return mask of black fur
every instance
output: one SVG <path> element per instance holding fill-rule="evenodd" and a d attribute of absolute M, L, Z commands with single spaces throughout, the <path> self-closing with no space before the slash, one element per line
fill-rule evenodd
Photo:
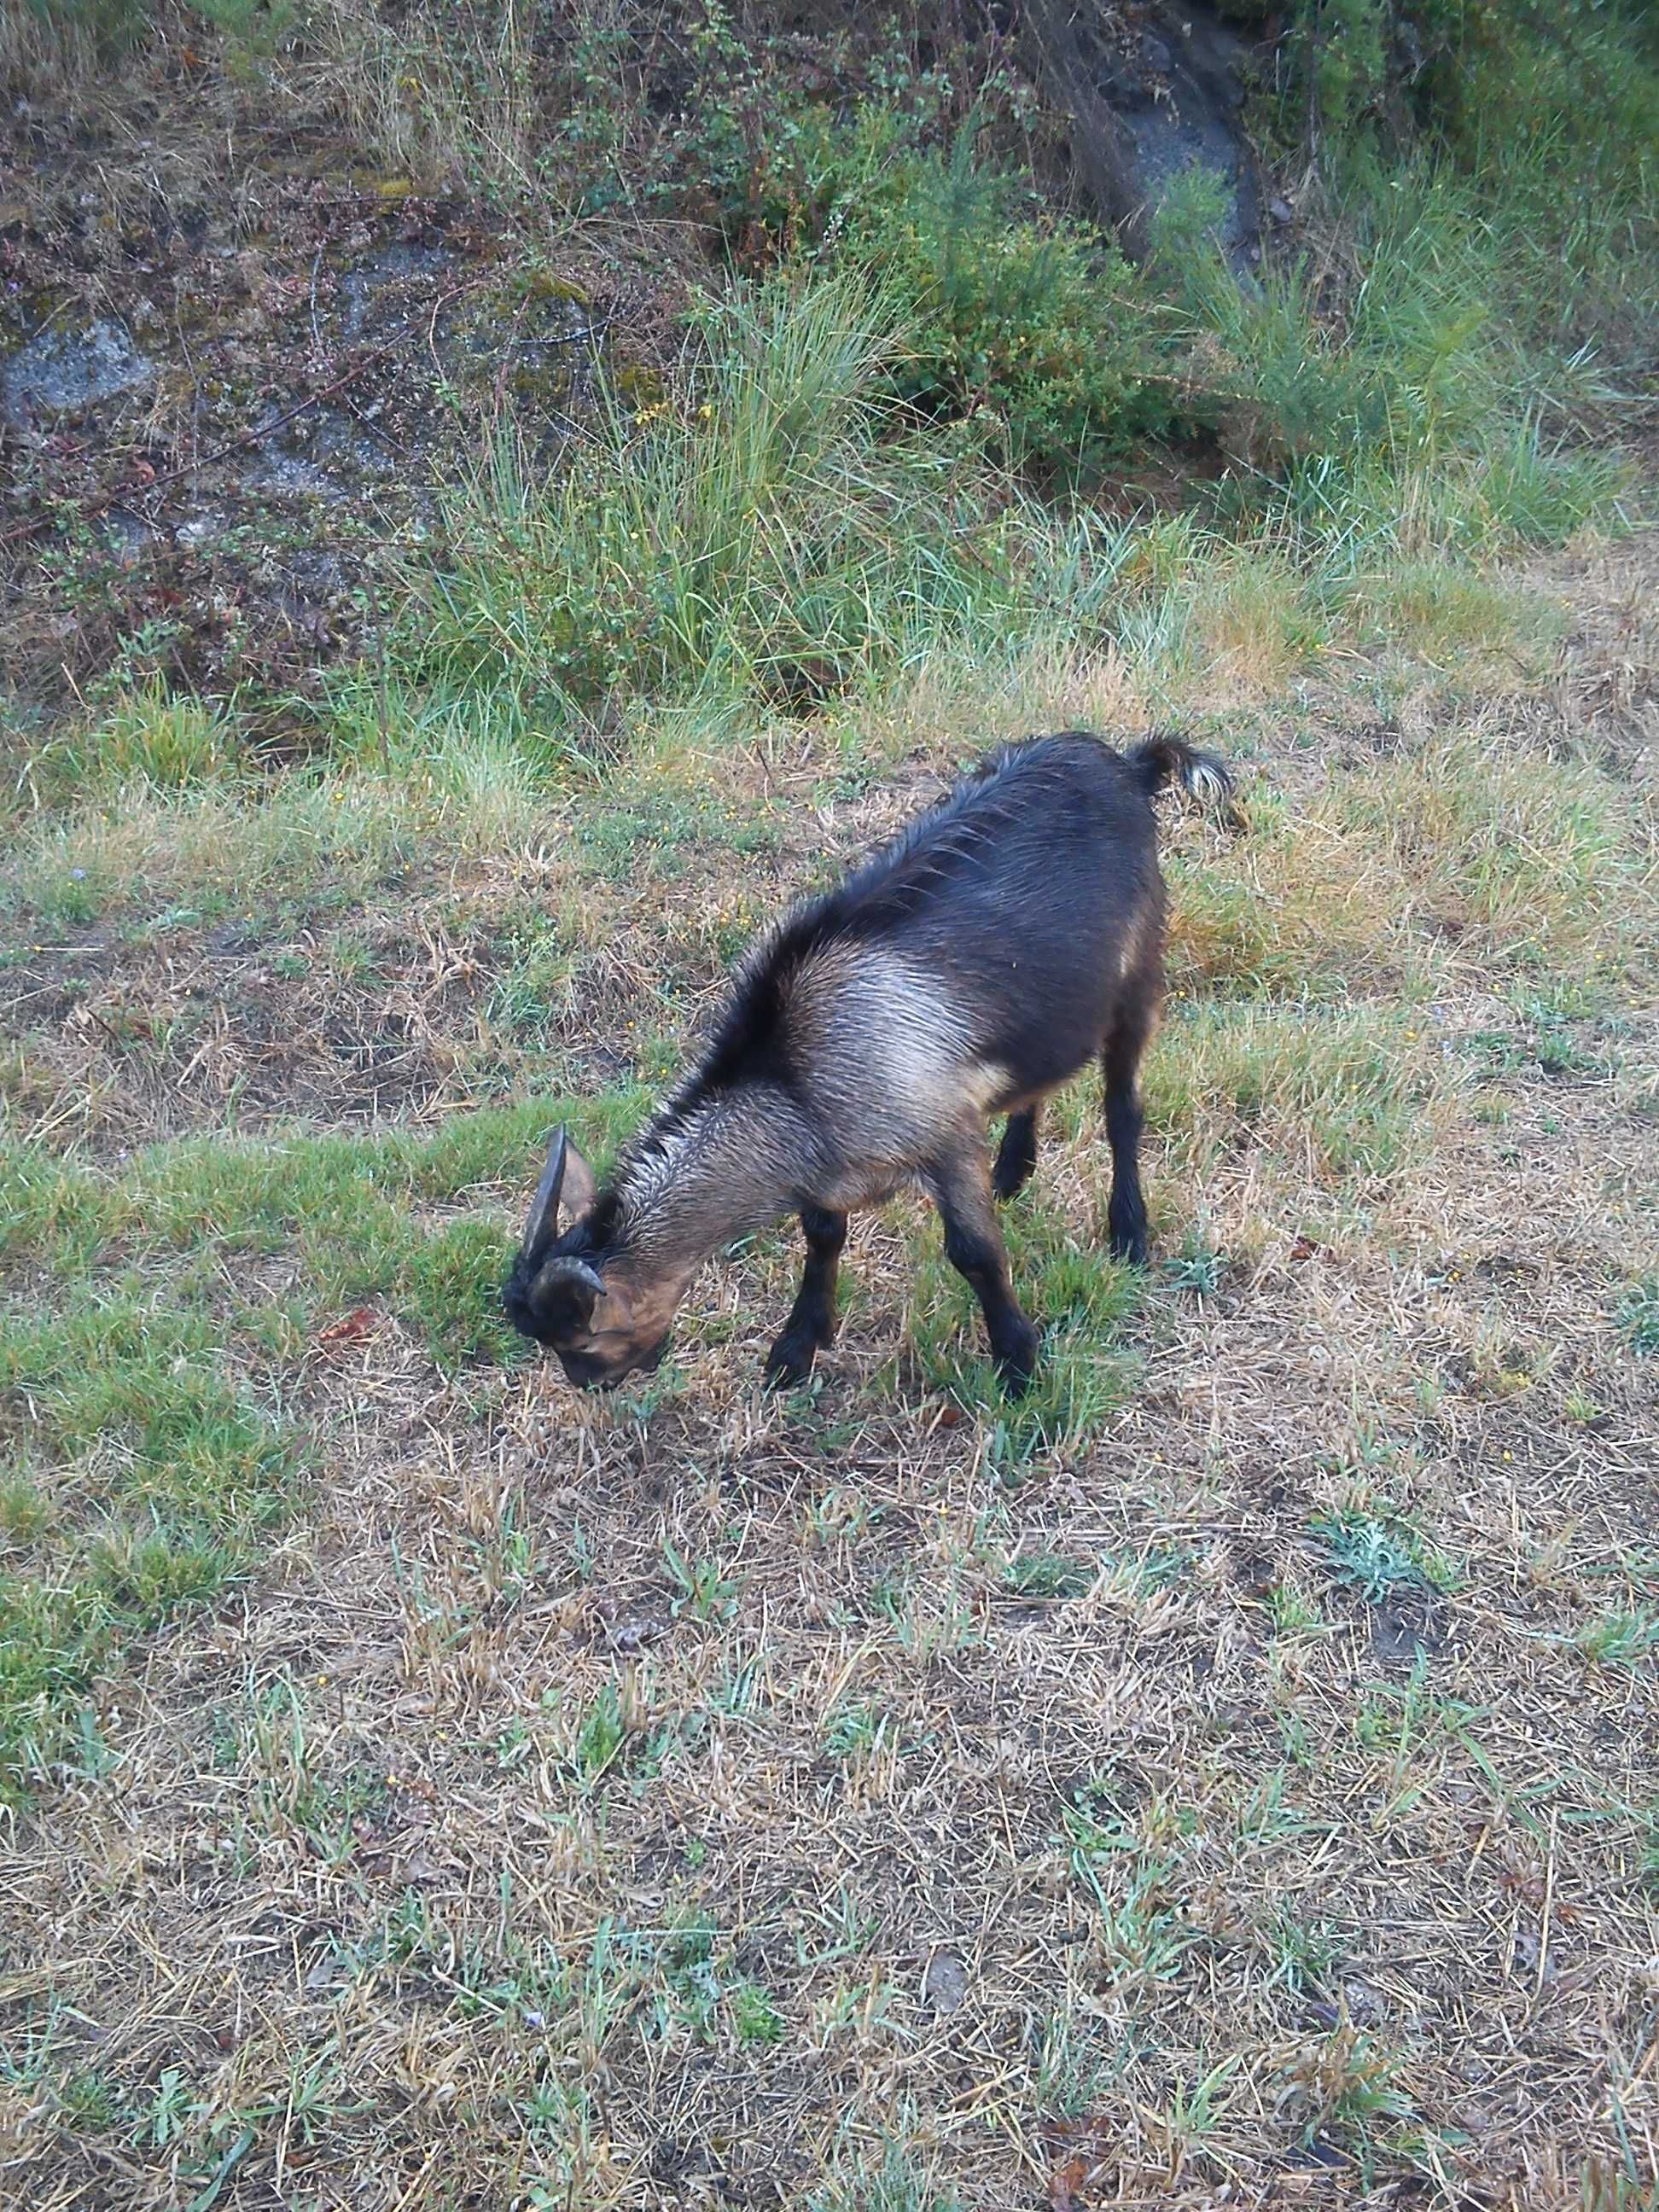
<path fill-rule="evenodd" d="M 1220 762 L 1174 738 L 1163 735 L 1143 742 L 1127 756 L 1127 764 L 1139 778 L 1142 789 L 1153 797 L 1176 780 L 1189 782 L 1196 773 L 1206 772 L 1216 776 L 1224 787 L 1231 781 Z"/>
<path fill-rule="evenodd" d="M 809 1206 L 800 1215 L 808 1255 L 799 1293 L 786 1326 L 773 1346 L 765 1367 L 766 1380 L 786 1387 L 806 1380 L 817 1352 L 832 1342 L 836 1323 L 835 1292 L 839 1259 L 848 1231 L 846 1214 Z"/>
<path fill-rule="evenodd" d="M 1036 1137 L 1037 1109 L 1034 1108 L 1010 1115 L 997 1154 L 993 1174 L 993 1192 L 999 1200 L 1006 1200 L 1018 1194 L 1035 1170 L 1036 1161 Z"/>
<path fill-rule="evenodd" d="M 1122 923 L 1150 897 L 1160 933 L 1164 910 L 1151 799 L 1170 781 L 1205 769 L 1226 782 L 1220 763 L 1173 738 L 1156 738 L 1122 756 L 1088 732 L 1064 732 L 1000 749 L 834 890 L 795 908 L 747 962 L 707 1053 L 658 1126 L 715 1094 L 758 1082 L 789 1084 L 797 1078 L 782 1014 L 789 973 L 813 951 L 836 939 L 915 945 L 951 975 L 986 987 L 999 1012 L 995 1056 L 1018 1069 L 1032 1091 L 1053 1087 L 1103 1047 L 1098 951 L 1106 939 L 1120 944 Z"/>

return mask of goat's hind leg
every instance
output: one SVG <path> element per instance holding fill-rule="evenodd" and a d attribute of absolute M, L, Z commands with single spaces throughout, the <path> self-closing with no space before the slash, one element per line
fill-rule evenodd
<path fill-rule="evenodd" d="M 836 1325 L 836 1290 L 839 1258 L 847 1237 L 847 1214 L 808 1206 L 799 1215 L 806 1246 L 806 1257 L 799 1289 L 785 1327 L 771 1348 L 763 1375 L 768 1384 L 789 1388 L 806 1381 L 818 1351 L 832 1342 Z"/>
<path fill-rule="evenodd" d="M 1036 1138 L 1039 1109 L 1035 1106 L 1009 1115 L 997 1153 L 992 1178 L 994 1193 L 999 1200 L 1009 1200 L 1022 1189 L 1034 1171 L 1036 1159 Z"/>
<path fill-rule="evenodd" d="M 1120 1014 L 1102 1054 L 1105 1118 L 1113 1164 L 1113 1183 L 1108 1213 L 1109 1248 L 1113 1255 L 1136 1266 L 1145 1266 L 1147 1255 L 1147 1216 L 1139 1176 L 1139 1151 L 1144 1118 L 1139 1086 L 1139 1066 L 1153 1024 L 1150 994 L 1139 1004 Z"/>
<path fill-rule="evenodd" d="M 945 1255 L 974 1290 L 983 1312 L 992 1352 L 1006 1389 L 1013 1395 L 1022 1395 L 1031 1379 L 1040 1340 L 1038 1331 L 1022 1310 L 1012 1291 L 1006 1250 L 996 1222 L 981 1137 L 977 1133 L 959 1152 L 933 1164 L 926 1180 L 944 1221 Z"/>

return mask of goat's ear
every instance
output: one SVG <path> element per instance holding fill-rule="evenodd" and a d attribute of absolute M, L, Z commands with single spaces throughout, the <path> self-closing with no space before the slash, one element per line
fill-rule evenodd
<path fill-rule="evenodd" d="M 575 1146 L 567 1139 L 565 1171 L 561 1210 L 567 1226 L 592 1209 L 598 1194 L 597 1179 L 592 1170 Z"/>

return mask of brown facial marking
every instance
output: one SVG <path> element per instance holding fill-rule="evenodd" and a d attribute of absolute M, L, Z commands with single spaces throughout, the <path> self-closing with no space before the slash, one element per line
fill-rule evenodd
<path fill-rule="evenodd" d="M 648 1277 L 636 1261 L 621 1257 L 601 1265 L 602 1291 L 595 1303 L 586 1327 L 553 1346 L 571 1379 L 581 1385 L 616 1382 L 639 1366 L 654 1364 L 664 1346 L 684 1281 L 680 1277 Z"/>

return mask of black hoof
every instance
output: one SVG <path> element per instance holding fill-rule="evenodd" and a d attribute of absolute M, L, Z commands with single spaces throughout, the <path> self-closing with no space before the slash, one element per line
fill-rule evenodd
<path fill-rule="evenodd" d="M 1002 1388 L 1010 1399 L 1022 1398 L 1030 1388 L 1036 1365 L 1041 1340 L 1039 1333 L 1033 1328 L 1026 1336 L 997 1348 L 994 1355 Z"/>
<path fill-rule="evenodd" d="M 763 1382 L 768 1389 L 793 1389 L 806 1382 L 811 1374 L 818 1346 L 815 1340 L 783 1336 L 774 1345 L 766 1362 L 763 1375 Z"/>
<path fill-rule="evenodd" d="M 1108 1216 L 1108 1250 L 1111 1256 L 1137 1267 L 1145 1267 L 1147 1261 L 1147 1223 L 1144 1212 L 1138 1208 L 1124 1216 Z"/>

